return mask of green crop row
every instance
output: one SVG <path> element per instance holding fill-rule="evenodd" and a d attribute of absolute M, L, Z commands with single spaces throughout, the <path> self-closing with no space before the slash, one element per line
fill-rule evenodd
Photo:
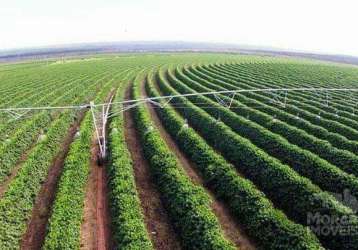
<path fill-rule="evenodd" d="M 232 110 L 239 115 L 248 118 L 273 132 L 282 136 L 290 142 L 314 153 L 348 173 L 358 176 L 358 157 L 350 151 L 338 149 L 334 147 L 327 141 L 315 137 L 309 134 L 304 130 L 292 126 L 279 119 L 257 109 L 250 108 L 246 103 L 250 101 L 248 99 L 239 95 L 232 101 Z M 176 70 L 176 76 L 183 81 L 187 78 L 187 81 L 192 81 L 192 86 L 197 91 L 210 91 L 215 90 L 222 91 L 226 89 L 218 85 L 214 85 L 203 79 L 192 76 L 190 72 L 185 69 L 184 70 L 183 74 Z M 229 103 L 231 102 L 231 98 L 221 95 L 222 99 Z"/>
<path fill-rule="evenodd" d="M 323 79 L 317 79 L 311 75 L 309 80 L 300 77 L 300 73 L 290 74 L 288 79 L 287 73 L 283 67 L 280 74 L 272 74 L 271 69 L 273 65 L 274 68 L 280 64 L 273 63 L 264 65 L 258 63 L 258 64 L 249 65 L 239 64 L 222 64 L 210 65 L 210 67 L 215 68 L 229 72 L 234 76 L 247 76 L 253 78 L 257 80 L 263 81 L 264 86 L 270 86 L 270 84 L 274 84 L 277 88 L 278 86 L 297 87 L 342 87 L 331 82 L 325 82 L 324 85 L 318 83 Z M 342 92 L 330 92 L 330 104 L 332 104 L 336 101 L 338 97 L 342 97 Z M 306 97 L 311 95 L 313 93 L 305 92 L 297 92 L 297 96 Z M 254 66 L 259 66 L 261 74 L 259 75 L 252 71 L 252 67 L 256 67 Z M 291 64 L 287 64 L 287 66 L 295 66 L 299 68 L 301 65 L 293 63 Z M 318 97 L 316 93 L 312 95 Z M 323 107 L 323 102 L 319 106 Z M 318 103 L 317 101 L 314 102 Z"/>
<path fill-rule="evenodd" d="M 157 112 L 163 124 L 171 135 L 176 141 L 183 152 L 193 161 L 203 177 L 206 184 L 214 191 L 217 198 L 224 200 L 229 206 L 231 210 L 240 223 L 262 248 L 267 249 L 319 249 L 320 245 L 314 235 L 308 230 L 302 226 L 291 221 L 281 212 L 275 209 L 270 201 L 265 196 L 262 192 L 258 191 L 254 185 L 249 181 L 239 176 L 232 165 L 228 164 L 223 157 L 218 154 L 211 148 L 207 144 L 193 129 L 184 127 L 184 121 L 176 113 L 172 108 L 168 107 L 163 109 L 156 109 Z M 153 97 L 159 96 L 153 85 L 152 80 L 150 76 L 146 88 L 148 93 Z"/>
<path fill-rule="evenodd" d="M 23 93 L 23 90 L 14 90 L 16 97 L 10 102 L 14 103 L 13 105 L 6 103 L 1 103 L 6 107 L 17 107 L 40 106 L 44 106 L 55 105 L 53 101 L 65 91 L 78 85 L 84 85 L 93 82 L 97 78 L 108 75 L 108 69 L 103 69 L 103 72 L 97 74 L 94 72 L 91 76 L 85 75 L 80 77 L 70 74 L 71 78 L 62 81 L 60 77 L 54 82 L 47 82 L 41 85 L 40 84 L 41 88 L 40 92 L 38 87 L 34 87 L 33 90 L 36 94 L 30 95 L 30 93 L 25 93 L 24 97 L 18 93 Z M 19 119 L 19 120 L 8 122 L 9 123 L 0 124 L 0 139 L 4 140 L 11 137 L 12 134 L 24 123 L 24 119 Z M 61 103 L 62 105 L 65 103 Z"/>
<path fill-rule="evenodd" d="M 25 96 L 31 98 L 36 95 L 40 94 L 37 88 L 38 84 L 43 84 L 44 88 L 44 92 L 47 92 L 47 88 L 51 88 L 56 86 L 56 82 L 62 82 L 62 79 L 57 79 L 53 77 L 46 76 L 42 76 L 42 79 L 37 81 L 32 81 L 28 78 L 25 84 L 16 80 L 17 85 L 16 86 L 12 83 L 7 90 L 3 89 L 0 93 L 0 99 L 2 107 L 10 106 L 14 106 L 26 100 Z"/>
<path fill-rule="evenodd" d="M 21 237 L 25 232 L 28 219 L 29 220 L 35 200 L 43 182 L 47 176 L 48 170 L 52 163 L 54 158 L 61 151 L 61 143 L 73 119 L 73 114 L 69 112 L 61 114 L 60 118 L 54 121 L 46 135 L 46 139 L 38 144 L 31 153 L 26 161 L 21 167 L 15 179 L 10 184 L 6 192 L 0 201 L 0 249 L 18 249 L 20 246 Z"/>
<path fill-rule="evenodd" d="M 282 74 L 275 77 L 271 73 L 264 69 L 263 68 L 261 77 L 256 74 L 251 72 L 250 68 L 242 67 L 238 65 L 230 64 L 215 64 L 210 67 L 225 71 L 231 75 L 235 77 L 240 77 L 243 75 L 247 75 L 253 78 L 263 80 L 265 85 L 263 86 L 274 87 L 286 86 L 287 88 L 294 87 L 320 87 L 322 86 L 312 83 L 307 83 L 300 81 L 295 82 L 285 81 L 287 78 Z M 343 116 L 347 115 L 347 118 L 351 118 L 351 107 L 349 102 L 348 105 L 344 106 L 337 101 L 341 100 L 343 97 L 341 94 L 345 92 L 330 92 L 329 97 L 329 106 L 325 105 L 326 104 L 319 101 L 323 99 L 327 96 L 321 94 L 321 98 L 317 98 L 320 96 L 316 93 L 310 92 L 295 92 L 295 94 L 289 97 L 297 101 L 302 101 L 313 105 L 318 108 L 328 112 L 334 114 L 337 109 L 342 112 Z M 328 84 L 325 86 L 328 87 L 332 85 Z M 345 112 L 349 111 L 350 113 Z"/>
<path fill-rule="evenodd" d="M 60 86 L 60 83 L 70 81 L 86 75 L 86 72 L 84 71 L 85 67 L 73 67 L 69 66 L 68 68 L 59 68 L 61 67 L 53 68 L 47 68 L 43 67 L 37 68 L 33 70 L 25 70 L 14 71 L 9 74 L 2 79 L 1 86 L 0 94 L 1 98 L 1 105 L 5 104 L 5 103 L 10 101 L 14 103 L 11 99 L 18 100 L 22 99 L 18 99 L 19 93 L 26 93 L 28 94 L 37 92 L 39 94 L 43 92 L 46 92 L 48 87 L 53 86 Z M 16 73 L 22 74 L 16 78 Z M 41 88 L 39 92 L 39 87 Z"/>
<path fill-rule="evenodd" d="M 149 163 L 154 178 L 162 197 L 162 199 L 176 230 L 181 238 L 184 248 L 189 249 L 235 249 L 233 245 L 224 238 L 217 219 L 210 209 L 210 198 L 200 186 L 194 185 L 179 164 L 176 158 L 161 137 L 160 133 L 155 129 L 150 117 L 149 111 L 142 106 L 137 106 L 133 111 L 135 123 L 140 135 L 143 147 L 144 154 Z M 134 83 L 132 91 L 133 98 L 140 98 L 140 90 L 141 78 L 137 77 Z"/>
<path fill-rule="evenodd" d="M 141 249 L 145 250 L 154 248 L 148 236 L 144 220 L 138 195 L 135 184 L 131 157 L 126 145 L 123 127 L 123 115 L 120 114 L 111 121 L 109 138 L 110 158 L 110 164 L 108 165 L 108 169 L 110 197 L 110 201 L 113 229 L 113 238 L 117 249 Z M 118 88 L 115 101 L 119 101 L 122 100 L 124 91 L 127 87 L 123 84 Z"/>
<path fill-rule="evenodd" d="M 300 117 L 314 124 L 321 126 L 325 128 L 329 131 L 336 133 L 338 133 L 351 140 L 358 140 L 358 131 L 355 130 L 345 125 L 338 122 L 322 118 L 318 119 L 317 117 L 318 113 L 313 114 L 304 109 L 310 106 L 303 103 L 299 103 L 299 107 L 289 104 L 286 105 L 284 110 L 289 113 L 296 115 L 299 114 Z M 253 79 L 248 80 L 240 78 L 240 82 L 236 79 L 237 80 L 232 79 L 226 75 L 224 77 L 222 72 L 218 71 L 213 71 L 212 69 L 202 68 L 204 74 L 208 75 L 217 79 L 228 82 L 241 88 L 253 88 L 253 84 L 258 84 Z M 272 100 L 272 96 L 270 93 L 260 92 L 255 93 L 248 93 L 248 95 L 253 96 L 259 97 L 266 98 L 266 101 Z M 267 105 L 274 105 L 276 104 L 268 102 Z M 255 86 L 260 86 L 259 84 Z"/>
<path fill-rule="evenodd" d="M 298 73 L 293 75 L 287 76 L 284 69 L 280 70 L 280 74 L 274 73 L 273 70 L 277 65 L 275 64 L 265 65 L 265 67 L 261 67 L 258 63 L 254 65 L 260 67 L 259 71 L 255 67 L 255 72 L 262 72 L 263 75 L 268 76 L 263 79 L 271 80 L 275 78 L 275 82 L 271 81 L 273 83 L 278 85 L 275 86 L 291 86 L 298 87 L 296 86 L 307 87 L 314 87 L 318 88 L 325 87 L 336 87 L 341 88 L 343 84 L 333 84 L 329 80 L 317 79 L 311 74 L 309 81 L 305 79 L 299 78 L 303 73 Z M 355 120 L 352 114 L 352 108 L 355 109 L 356 105 L 352 98 L 347 99 L 347 92 L 330 92 L 329 97 L 329 106 L 324 105 L 318 101 L 314 101 L 313 97 L 315 96 L 317 99 L 317 95 L 309 95 L 306 93 L 301 92 L 296 95 L 316 104 L 320 107 L 326 109 L 324 110 L 329 110 L 333 113 L 337 108 L 341 111 L 346 111 L 342 113 L 349 118 Z M 225 65 L 224 69 L 232 69 L 232 72 L 236 74 L 244 68 L 245 72 L 254 76 L 258 76 L 253 72 L 251 67 L 246 67 L 242 63 L 239 68 L 237 64 L 221 64 Z M 349 93 L 349 97 L 354 97 L 355 93 Z M 297 67 L 299 65 L 292 65 Z M 293 84 L 292 81 L 296 81 Z M 320 99 L 324 99 L 324 96 Z"/>
<path fill-rule="evenodd" d="M 235 165 L 237 169 L 260 188 L 274 203 L 278 207 L 285 211 L 288 217 L 301 224 L 308 225 L 307 217 L 310 213 L 331 218 L 341 218 L 352 217 L 351 224 L 352 227 L 358 227 L 358 219 L 352 210 L 340 204 L 331 196 L 321 191 L 318 187 L 314 185 L 307 179 L 299 175 L 288 166 L 281 163 L 258 148 L 248 140 L 239 136 L 226 126 L 189 102 L 187 99 L 178 97 L 173 99 L 171 102 L 186 109 L 177 109 L 201 135 L 216 149 L 221 152 L 223 156 Z M 354 235 L 346 236 L 340 232 L 335 235 L 316 235 L 326 247 L 337 249 L 354 249 L 358 248 L 358 237 Z M 168 85 L 162 71 L 157 76 L 158 83 L 165 95 L 176 95 L 179 93 Z"/>
<path fill-rule="evenodd" d="M 259 147 L 282 162 L 289 165 L 298 173 L 306 177 L 326 191 L 342 193 L 348 189 L 354 196 L 358 196 L 358 179 L 355 177 L 344 172 L 335 166 L 320 158 L 316 155 L 310 152 L 290 143 L 282 137 L 273 133 L 261 126 L 241 116 L 242 114 L 233 107 L 233 112 L 215 102 L 215 96 L 209 95 L 208 97 L 198 96 L 189 96 L 188 98 L 193 104 L 197 103 L 204 104 L 202 109 L 212 116 L 216 116 L 220 112 L 220 119 L 234 131 L 241 136 L 246 138 Z M 185 77 L 178 70 L 177 73 L 186 84 L 186 86 L 169 72 L 168 77 L 175 89 L 182 94 L 190 94 L 195 92 L 192 88 L 199 92 L 207 92 L 208 89 L 197 88 L 195 82 Z M 252 110 L 250 116 L 257 111 Z M 232 104 L 240 105 L 233 101 Z"/>
<path fill-rule="evenodd" d="M 62 174 L 58 185 L 58 189 L 52 210 L 52 214 L 49 220 L 47 233 L 43 248 L 46 249 L 80 249 L 80 228 L 82 223 L 85 191 L 86 184 L 88 179 L 91 154 L 90 150 L 93 132 L 93 121 L 90 113 L 87 113 L 80 127 L 80 134 L 71 145 L 65 161 Z M 105 99 L 113 85 L 113 81 L 108 81 L 102 88 L 96 99 L 97 102 Z"/>
<path fill-rule="evenodd" d="M 30 96 L 27 95 L 26 98 L 21 97 L 23 101 L 17 101 L 15 107 L 23 107 L 38 106 L 42 106 L 46 104 L 52 103 L 54 99 L 58 98 L 60 96 L 69 89 L 74 87 L 77 85 L 70 83 L 63 83 L 60 87 L 56 85 L 44 86 L 49 91 L 37 92 L 38 95 Z M 14 134 L 26 121 L 26 119 L 21 119 L 14 121 L 10 121 L 7 123 L 0 124 L 0 139 L 4 141 L 2 144 Z M 12 106 L 12 105 L 7 104 L 6 108 L 7 107 Z"/>
<path fill-rule="evenodd" d="M 240 115 L 247 117 L 264 127 L 277 134 L 279 134 L 286 138 L 289 142 L 295 144 L 320 156 L 320 157 L 337 166 L 348 173 L 351 173 L 358 177 L 358 157 L 351 152 L 335 148 L 327 141 L 315 137 L 309 134 L 304 130 L 295 127 L 288 124 L 283 120 L 278 119 L 275 113 L 271 115 L 267 112 L 251 108 L 246 103 L 251 100 L 239 94 L 235 96 L 233 103 L 237 102 L 233 107 L 233 111 Z M 201 86 L 201 91 L 210 91 L 215 90 L 222 91 L 227 89 L 217 85 L 212 84 L 205 80 L 191 75 L 191 73 L 184 69 L 184 72 L 179 73 L 177 69 L 176 76 L 180 79 L 185 76 L 195 82 L 197 87 Z M 225 96 L 220 96 L 228 103 L 232 100 Z M 265 103 L 261 106 L 266 108 Z"/>
<path fill-rule="evenodd" d="M 31 119 L 25 122 L 24 126 L 17 130 L 11 139 L 0 147 L 0 182 L 2 182 L 11 171 L 14 166 L 24 152 L 34 143 L 35 143 L 41 130 L 45 130 L 50 123 L 53 119 L 52 115 L 48 111 L 43 111 L 36 115 Z M 75 85 L 73 89 L 67 90 L 63 95 L 56 98 L 53 103 L 65 102 L 63 101 L 67 100 L 67 102 L 75 100 L 83 101 L 86 98 L 77 98 L 86 94 L 90 96 L 95 92 L 96 85 L 99 84 L 95 82 L 90 85 L 85 86 L 81 85 Z"/>
<path fill-rule="evenodd" d="M 323 102 L 315 101 L 317 97 L 316 93 L 308 92 L 303 92 L 297 91 L 293 93 L 288 91 L 287 97 L 291 105 L 298 106 L 303 106 L 305 110 L 314 114 L 320 114 L 320 117 L 324 118 L 329 120 L 338 122 L 353 129 L 358 129 L 358 124 L 355 119 L 356 117 L 342 110 L 340 106 L 338 106 L 339 110 L 336 108 L 331 108 L 328 104 L 328 106 Z M 213 69 L 223 73 L 232 79 L 240 80 L 243 77 L 247 77 L 260 83 L 252 85 L 252 86 L 264 88 L 274 88 L 305 87 L 303 86 L 292 85 L 285 83 L 281 84 L 277 82 L 278 76 L 274 77 L 276 78 L 265 77 L 263 72 L 261 77 L 248 73 L 244 70 L 237 72 L 233 72 L 225 67 L 219 67 L 212 65 L 208 66 Z M 330 96 L 335 92 L 330 92 L 329 95 Z"/>
<path fill-rule="evenodd" d="M 61 149 L 61 144 L 74 118 L 74 114 L 68 111 L 59 115 L 59 117 L 48 126 L 49 129 L 44 141 L 40 141 L 31 152 L 27 159 L 22 165 L 14 180 L 10 184 L 8 188 L 0 202 L 0 223 L 2 231 L 0 241 L 0 248 L 5 249 L 14 247 L 15 248 L 19 247 L 21 238 L 26 228 L 26 224 L 30 216 L 35 200 L 43 182 L 46 178 L 50 167 L 54 159 Z M 88 89 L 85 92 L 83 88 L 77 91 L 79 94 L 72 90 L 64 96 L 60 97 L 62 101 L 69 100 L 75 100 L 81 102 L 85 99 L 94 94 L 94 89 L 95 85 L 93 83 L 92 90 Z M 19 149 L 22 144 L 26 144 L 24 140 L 28 137 L 18 137 L 23 140 L 17 144 Z M 37 123 L 32 124 L 36 128 Z M 44 117 L 43 114 L 38 117 Z"/>
<path fill-rule="evenodd" d="M 308 133 L 313 135 L 318 138 L 329 141 L 332 145 L 338 148 L 348 150 L 356 154 L 358 153 L 358 143 L 356 142 L 350 141 L 344 137 L 336 133 L 329 132 L 329 131 L 319 126 L 311 124 L 303 119 L 299 119 L 294 115 L 287 113 L 276 107 L 267 105 L 269 100 L 264 98 L 257 98 L 257 96 L 250 96 L 243 94 L 238 93 L 235 98 L 236 99 L 243 102 L 248 106 L 253 107 L 263 107 L 259 110 L 268 114 L 293 126 L 304 130 Z M 225 89 L 240 89 L 240 88 L 231 84 L 218 80 L 203 73 L 194 68 L 190 68 L 190 71 L 194 80 L 204 84 L 203 80 L 210 83 L 215 83 L 210 85 L 210 88 L 221 87 L 225 87 Z"/>
<path fill-rule="evenodd" d="M 313 99 L 317 99 L 317 93 L 311 94 L 307 92 L 295 92 L 295 94 L 288 93 L 288 97 L 289 103 L 297 107 L 301 107 L 306 111 L 315 115 L 320 114 L 320 118 L 325 118 L 329 123 L 329 121 L 341 123 L 345 127 L 347 126 L 352 128 L 357 127 L 357 123 L 354 116 L 349 113 L 345 112 L 338 112 L 344 116 L 350 116 L 345 118 L 337 115 L 337 109 L 329 106 L 328 107 L 321 102 L 325 103 L 325 96 L 320 102 L 311 100 Z M 241 69 L 234 74 L 226 67 L 220 67 L 209 65 L 204 67 L 205 69 L 231 80 L 238 81 L 249 84 L 253 87 L 258 87 L 262 88 L 265 87 L 269 88 L 274 86 L 276 88 L 281 87 L 304 87 L 306 86 L 302 83 L 300 81 L 300 85 L 294 84 L 290 84 L 286 82 L 280 83 L 280 79 L 281 75 L 273 77 L 261 76 L 257 75 L 256 73 L 252 74 L 248 73 L 245 69 Z M 330 92 L 329 96 L 337 94 L 334 92 Z M 266 96 L 272 97 L 269 93 L 265 93 Z M 332 101 L 330 97 L 328 102 L 332 104 Z M 311 99 L 307 99 L 307 96 L 311 96 Z M 310 85 L 306 87 L 312 87 L 311 83 Z M 301 96 L 305 96 L 305 98 L 299 97 Z M 329 110 L 333 111 L 330 114 Z M 347 103 L 346 106 L 350 106 Z"/>
<path fill-rule="evenodd" d="M 38 97 L 36 98 L 42 97 L 45 93 L 49 93 L 59 86 L 56 86 L 56 79 L 46 79 L 46 77 L 43 81 L 44 89 L 44 91 L 43 95 L 42 93 L 38 91 L 35 84 L 29 86 L 29 89 L 25 88 L 27 87 L 22 85 L 12 88 L 12 93 L 5 93 L 7 92 L 0 93 L 1 95 L 1 99 L 0 99 L 2 108 L 3 107 L 19 107 L 24 106 L 23 103 L 26 103 L 28 99 L 37 100 L 34 98 Z"/>

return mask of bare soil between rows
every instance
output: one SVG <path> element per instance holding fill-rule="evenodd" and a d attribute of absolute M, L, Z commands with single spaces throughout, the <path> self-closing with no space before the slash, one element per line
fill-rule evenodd
<path fill-rule="evenodd" d="M 217 199 L 213 193 L 209 188 L 205 186 L 205 183 L 200 173 L 198 173 L 196 165 L 189 159 L 185 155 L 171 136 L 166 130 L 163 125 L 154 108 L 160 108 L 151 104 L 146 104 L 149 110 L 152 118 L 162 137 L 166 143 L 176 156 L 183 168 L 187 174 L 195 184 L 200 185 L 204 187 L 211 198 L 212 199 L 211 208 L 213 212 L 217 217 L 226 238 L 230 240 L 238 248 L 244 250 L 253 250 L 257 248 L 253 241 L 249 238 L 242 228 L 242 226 L 238 223 L 236 219 L 224 202 Z M 141 92 L 144 97 L 148 97 L 145 89 L 145 85 L 143 83 L 141 90 Z M 155 86 L 157 89 L 158 91 L 158 86 Z"/>
<path fill-rule="evenodd" d="M 91 156 L 90 172 L 86 188 L 85 201 L 84 199 L 83 221 L 81 227 L 81 232 L 80 249 L 84 249 L 93 250 L 97 248 L 97 175 L 98 177 L 97 170 L 98 167 L 96 163 L 97 161 L 97 156 L 98 150 L 96 147 L 95 141 L 92 141 Z"/>
<path fill-rule="evenodd" d="M 52 165 L 49 170 L 46 180 L 43 184 L 39 193 L 37 196 L 30 220 L 29 220 L 26 231 L 22 238 L 21 243 L 21 249 L 32 250 L 36 250 L 41 249 L 43 243 L 46 235 L 46 229 L 49 217 L 51 216 L 51 212 L 53 203 L 56 196 L 56 192 L 59 180 L 62 173 L 64 162 L 68 153 L 71 144 L 82 120 L 84 116 L 84 113 L 80 113 L 76 121 L 70 128 L 61 146 L 61 150 L 54 160 Z"/>
<path fill-rule="evenodd" d="M 97 198 L 97 213 L 98 235 L 97 250 L 113 249 L 113 246 L 111 230 L 111 219 L 109 205 L 109 199 L 108 195 L 109 193 L 107 185 L 108 181 L 107 174 L 104 166 L 98 168 L 97 183 L 97 191 L 98 189 Z"/>
<path fill-rule="evenodd" d="M 86 189 L 85 203 L 84 210 L 83 222 L 81 226 L 81 249 L 93 249 L 104 250 L 113 248 L 113 243 L 111 239 L 111 219 L 110 215 L 107 182 L 107 175 L 105 170 L 106 166 L 98 166 L 97 156 L 99 152 L 98 145 L 94 139 L 91 150 L 91 156 L 90 173 Z"/>
<path fill-rule="evenodd" d="M 140 200 L 148 233 L 155 248 L 159 250 L 171 249 L 169 250 L 181 249 L 180 243 L 179 239 L 172 226 L 167 213 L 161 201 L 159 192 L 154 184 L 151 176 L 150 167 L 144 156 L 140 138 L 135 126 L 132 112 L 129 110 L 124 113 L 125 129 L 125 138 L 132 158 L 136 185 Z M 130 99 L 130 88 L 128 88 L 126 92 L 126 99 Z"/>
<path fill-rule="evenodd" d="M 94 132 L 92 142 L 91 149 L 90 172 L 86 188 L 86 192 L 84 204 L 83 221 L 81 226 L 80 249 L 91 250 L 106 250 L 113 249 L 114 245 L 112 238 L 111 223 L 111 218 L 109 204 L 109 200 L 108 179 L 106 171 L 106 162 L 101 166 L 98 161 L 98 156 L 100 151 L 97 139 Z M 108 102 L 110 98 L 115 93 L 112 89 L 107 99 Z"/>

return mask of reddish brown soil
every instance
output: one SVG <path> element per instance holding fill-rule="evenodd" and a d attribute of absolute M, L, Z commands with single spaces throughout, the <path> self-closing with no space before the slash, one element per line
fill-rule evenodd
<path fill-rule="evenodd" d="M 96 249 L 101 250 L 112 249 L 111 232 L 111 222 L 108 197 L 107 178 L 105 170 L 106 166 L 99 166 L 97 162 L 97 155 L 99 150 L 95 140 L 94 139 L 91 151 L 91 163 L 90 174 L 87 185 L 85 201 L 83 222 L 81 226 L 81 249 Z"/>
<path fill-rule="evenodd" d="M 98 174 L 97 157 L 98 147 L 97 149 L 94 139 L 93 144 L 91 151 L 91 160 L 90 173 L 87 184 L 86 189 L 86 194 L 84 202 L 84 208 L 83 221 L 81 227 L 81 241 L 80 249 L 93 250 L 97 248 L 97 182 Z"/>
<path fill-rule="evenodd" d="M 105 250 L 113 248 L 111 229 L 111 218 L 110 214 L 108 193 L 106 167 L 105 163 L 103 166 L 98 165 L 97 157 L 99 152 L 99 147 L 94 133 L 91 150 L 91 154 L 90 173 L 86 189 L 86 194 L 84 204 L 84 210 L 83 221 L 81 227 L 81 241 L 80 248 L 88 250 L 90 249 Z M 114 93 L 113 89 L 107 99 L 108 102 L 110 98 Z"/>
<path fill-rule="evenodd" d="M 58 182 L 63 168 L 63 164 L 69 149 L 79 125 L 83 118 L 84 114 L 81 113 L 76 123 L 70 128 L 66 137 L 62 145 L 62 149 L 54 160 L 54 161 L 48 173 L 47 179 L 43 184 L 39 193 L 36 199 L 31 218 L 27 226 L 27 229 L 25 233 L 22 238 L 21 245 L 21 249 L 31 249 L 36 250 L 41 248 L 46 235 L 46 228 L 48 220 L 51 214 L 52 205 L 56 195 L 56 191 Z"/>
<path fill-rule="evenodd" d="M 98 236 L 97 249 L 99 250 L 112 249 L 113 245 L 111 239 L 111 220 L 109 206 L 108 192 L 107 183 L 107 176 L 105 171 L 105 167 L 98 167 L 97 184 L 97 220 L 98 230 L 97 234 Z"/>
<path fill-rule="evenodd" d="M 145 219 L 147 230 L 155 248 L 159 250 L 170 249 L 181 249 L 178 237 L 173 229 L 165 209 L 160 199 L 160 195 L 153 182 L 150 171 L 149 165 L 144 156 L 138 133 L 135 127 L 131 111 L 127 111 L 124 113 L 125 123 L 125 136 L 128 148 L 132 156 L 135 177 L 136 185 Z M 126 96 L 128 100 L 131 92 L 127 90 Z"/>
<path fill-rule="evenodd" d="M 240 225 L 237 222 L 235 217 L 231 214 L 230 210 L 226 207 L 225 203 L 215 198 L 214 194 L 210 190 L 205 187 L 204 180 L 196 170 L 197 169 L 194 163 L 187 158 L 170 135 L 163 126 L 159 118 L 154 109 L 159 107 L 154 106 L 151 104 L 147 104 L 151 117 L 159 131 L 162 137 L 172 151 L 176 155 L 188 176 L 190 177 L 193 182 L 204 187 L 212 200 L 211 207 L 213 212 L 217 217 L 219 222 L 226 237 L 232 242 L 239 248 L 243 250 L 249 250 L 256 249 L 255 245 L 242 230 Z M 142 88 L 142 92 L 143 96 L 146 96 L 145 88 L 143 83 Z"/>

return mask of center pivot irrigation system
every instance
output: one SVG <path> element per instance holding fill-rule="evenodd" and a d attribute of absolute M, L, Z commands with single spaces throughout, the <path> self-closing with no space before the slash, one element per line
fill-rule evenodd
<path fill-rule="evenodd" d="M 113 102 L 113 94 L 108 102 L 99 104 L 92 102 L 88 104 L 65 106 L 28 107 L 8 108 L 0 108 L 0 113 L 4 113 L 10 116 L 12 121 L 24 118 L 36 111 L 68 110 L 69 109 L 78 110 L 87 109 L 91 111 L 96 135 L 96 139 L 100 150 L 99 161 L 102 162 L 106 159 L 106 146 L 107 142 L 106 133 L 108 119 L 109 119 L 125 111 L 145 103 L 150 103 L 160 108 L 164 108 L 173 99 L 178 97 L 199 96 L 204 96 L 213 95 L 221 106 L 231 108 L 234 98 L 237 93 L 250 92 L 267 92 L 272 94 L 271 102 L 276 103 L 285 109 L 288 98 L 288 92 L 310 92 L 315 94 L 320 100 L 318 100 L 328 107 L 329 105 L 329 92 L 348 92 L 354 98 L 353 93 L 358 92 L 358 88 L 267 88 L 265 89 L 245 89 L 221 91 L 201 92 L 186 94 L 181 94 L 175 95 L 143 98 L 121 101 L 117 102 Z M 230 99 L 230 101 L 226 101 L 221 98 L 220 95 L 227 95 Z M 165 99 L 164 103 L 158 102 Z"/>

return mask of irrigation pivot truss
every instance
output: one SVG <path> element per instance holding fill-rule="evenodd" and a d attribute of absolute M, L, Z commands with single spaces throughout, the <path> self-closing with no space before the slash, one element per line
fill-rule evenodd
<path fill-rule="evenodd" d="M 322 102 L 327 106 L 329 106 L 329 93 L 334 92 L 346 92 L 351 94 L 358 92 L 358 88 L 265 88 L 263 89 L 245 89 L 220 91 L 200 92 L 186 94 L 182 94 L 166 96 L 150 97 L 113 102 L 113 95 L 107 103 L 95 104 L 93 101 L 88 104 L 63 106 L 24 107 L 18 107 L 0 108 L 0 114 L 5 114 L 9 116 L 11 121 L 22 119 L 32 115 L 35 111 L 43 111 L 80 110 L 87 109 L 91 111 L 93 121 L 96 134 L 96 138 L 100 151 L 99 159 L 104 160 L 106 157 L 106 127 L 108 119 L 122 113 L 135 107 L 146 103 L 150 103 L 160 108 L 163 108 L 171 102 L 174 98 L 194 96 L 207 96 L 212 95 L 216 98 L 217 103 L 224 107 L 231 108 L 236 94 L 248 92 L 266 92 L 271 94 L 271 102 L 275 103 L 285 108 L 288 101 L 288 92 L 311 92 L 321 99 Z M 222 95 L 227 95 L 230 101 L 226 101 L 219 96 Z M 0 120 L 0 124 L 4 122 L 4 120 Z M 159 101 L 165 101 L 163 103 Z"/>

